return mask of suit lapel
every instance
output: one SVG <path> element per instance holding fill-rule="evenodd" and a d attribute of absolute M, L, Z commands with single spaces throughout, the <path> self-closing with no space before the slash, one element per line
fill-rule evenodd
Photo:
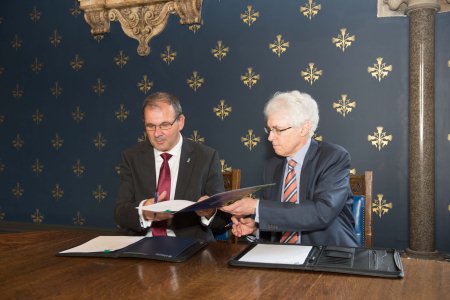
<path fill-rule="evenodd" d="M 148 141 L 147 141 L 142 144 L 142 148 L 141 150 L 143 153 L 142 157 L 143 157 L 143 165 L 138 167 L 144 167 L 143 174 L 147 174 L 147 175 L 149 182 L 145 183 L 147 184 L 151 194 L 148 196 L 153 197 L 153 195 L 156 191 L 156 183 L 155 162 L 154 149 Z"/>
<path fill-rule="evenodd" d="M 193 152 L 193 148 L 191 144 L 183 137 L 183 141 L 181 153 L 179 167 L 176 190 L 175 195 L 175 199 L 185 199 L 184 193 L 186 190 L 189 183 L 188 177 L 189 179 L 192 175 L 195 159 L 196 159 L 195 152 Z"/>
<path fill-rule="evenodd" d="M 306 194 L 308 186 L 310 186 L 309 181 L 310 183 L 311 178 L 310 177 L 311 173 L 304 171 L 306 170 L 310 170 L 309 164 L 310 165 L 311 164 L 311 160 L 315 157 L 318 147 L 318 142 L 313 139 L 312 138 L 310 145 L 310 146 L 305 156 L 305 158 L 302 167 L 300 181 L 300 197 L 299 201 L 300 203 L 304 200 L 306 199 Z"/>
<path fill-rule="evenodd" d="M 284 172 L 286 165 L 286 159 L 282 159 L 284 160 L 280 160 L 280 162 L 275 168 L 274 173 L 274 177 L 272 178 L 278 178 L 280 179 L 278 183 L 278 188 L 274 189 L 276 190 L 276 194 L 274 195 L 273 199 L 277 201 L 281 201 L 281 197 L 283 188 Z"/>

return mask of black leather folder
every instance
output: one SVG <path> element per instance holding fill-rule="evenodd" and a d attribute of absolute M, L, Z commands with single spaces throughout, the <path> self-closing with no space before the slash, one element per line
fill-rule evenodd
<path fill-rule="evenodd" d="M 181 262 L 185 261 L 208 244 L 206 241 L 190 238 L 163 236 L 165 237 L 145 237 L 138 241 L 123 248 L 114 251 L 106 250 L 91 252 L 72 252 L 62 251 L 56 254 L 58 256 L 82 256 L 91 257 L 134 258 L 149 259 L 176 262 Z"/>
<path fill-rule="evenodd" d="M 310 271 L 318 271 L 342 273 L 360 275 L 381 277 L 400 278 L 404 278 L 404 273 L 399 252 L 395 249 L 371 248 L 358 248 L 325 246 L 312 246 L 303 263 L 294 262 L 290 263 L 272 263 L 264 258 L 264 262 L 258 261 L 244 261 L 243 257 L 254 249 L 258 244 L 255 243 L 250 245 L 229 261 L 230 266 L 287 269 Z M 280 247 L 304 247 L 299 245 L 290 245 L 276 244 Z"/>

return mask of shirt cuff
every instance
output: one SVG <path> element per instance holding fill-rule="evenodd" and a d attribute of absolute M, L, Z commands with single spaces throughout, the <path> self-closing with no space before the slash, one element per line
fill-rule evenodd
<path fill-rule="evenodd" d="M 214 218 L 217 213 L 217 208 L 214 213 L 209 219 L 205 217 L 201 217 L 201 223 L 205 226 L 209 226 L 211 222 L 212 222 Z"/>
<path fill-rule="evenodd" d="M 259 201 L 261 200 L 257 199 L 256 200 L 255 215 L 255 222 L 258 223 L 259 223 Z"/>
<path fill-rule="evenodd" d="M 146 200 L 144 200 L 140 202 L 138 209 L 139 218 L 140 222 L 142 228 L 147 228 L 151 226 L 152 222 L 153 221 L 146 220 L 143 215 L 142 205 L 143 207 Z"/>

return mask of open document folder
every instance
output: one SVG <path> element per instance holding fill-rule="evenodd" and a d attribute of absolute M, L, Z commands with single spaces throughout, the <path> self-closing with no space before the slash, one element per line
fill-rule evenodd
<path fill-rule="evenodd" d="M 154 204 L 141 207 L 143 211 L 144 210 L 154 212 L 165 212 L 169 213 L 186 212 L 208 209 L 213 208 L 217 208 L 228 205 L 249 195 L 256 192 L 261 189 L 271 186 L 275 185 L 275 182 L 270 184 L 266 184 L 254 186 L 233 190 L 228 191 L 216 194 L 200 202 L 196 202 L 185 200 L 176 200 L 164 201 Z"/>

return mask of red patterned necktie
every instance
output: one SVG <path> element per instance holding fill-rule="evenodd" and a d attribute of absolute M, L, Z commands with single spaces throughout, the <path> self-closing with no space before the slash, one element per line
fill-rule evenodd
<path fill-rule="evenodd" d="M 162 153 L 161 156 L 163 158 L 163 162 L 161 166 L 160 171 L 157 188 L 158 195 L 161 195 L 165 190 L 167 195 L 163 198 L 158 198 L 158 201 L 165 201 L 170 199 L 171 182 L 171 178 L 170 169 L 168 162 L 172 155 L 168 153 Z M 167 227 L 167 220 L 162 221 L 152 222 L 152 226 L 151 228 L 152 232 L 152 236 L 168 236 L 166 231 Z"/>
<path fill-rule="evenodd" d="M 295 167 L 297 162 L 291 159 L 288 164 L 288 172 L 286 176 L 285 181 L 283 192 L 283 202 L 296 203 L 298 198 L 298 193 L 297 180 L 295 171 Z M 299 236 L 299 232 L 293 232 L 287 231 L 282 233 L 282 236 L 279 243 L 295 244 L 298 242 Z"/>

